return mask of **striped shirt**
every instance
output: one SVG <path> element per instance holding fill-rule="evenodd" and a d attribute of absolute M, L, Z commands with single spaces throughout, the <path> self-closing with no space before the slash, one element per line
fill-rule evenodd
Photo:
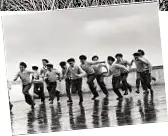
<path fill-rule="evenodd" d="M 96 73 L 95 72 L 93 68 L 92 65 L 87 62 L 84 63 L 86 64 L 81 64 L 81 69 L 82 67 L 83 71 L 87 72 L 85 73 L 89 75 Z"/>
<path fill-rule="evenodd" d="M 68 71 L 68 72 L 70 75 L 70 79 L 76 79 L 80 78 L 76 76 L 76 75 L 84 73 L 82 69 L 78 66 L 74 66 L 74 67 L 69 66 Z"/>
<path fill-rule="evenodd" d="M 31 76 L 30 76 L 33 72 L 26 70 L 22 71 L 24 72 L 19 71 L 16 76 L 15 79 L 17 79 L 19 77 L 21 80 L 23 85 L 27 85 L 31 83 Z"/>
<path fill-rule="evenodd" d="M 48 80 L 50 82 L 56 82 L 58 79 L 58 75 L 60 74 L 59 71 L 55 70 L 57 69 L 52 69 L 51 71 L 47 71 L 45 75 L 45 76 Z"/>

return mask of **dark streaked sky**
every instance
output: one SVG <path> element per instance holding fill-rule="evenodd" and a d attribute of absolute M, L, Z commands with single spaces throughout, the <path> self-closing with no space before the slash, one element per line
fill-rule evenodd
<path fill-rule="evenodd" d="M 140 4 L 116 6 L 93 8 L 63 10 L 55 11 L 27 13 L 19 15 L 9 15 L 3 17 L 3 25 L 5 46 L 6 48 L 7 72 L 9 80 L 11 80 L 17 71 L 19 62 L 24 61 L 28 64 L 28 68 L 30 69 L 32 65 L 37 65 L 42 68 L 41 59 L 46 58 L 50 60 L 55 66 L 57 69 L 60 61 L 66 60 L 70 57 L 76 58 L 78 64 L 79 63 L 78 59 L 79 55 L 84 54 L 88 56 L 89 61 L 93 55 L 99 55 L 101 60 L 106 60 L 108 55 L 114 55 L 119 52 L 124 54 L 125 59 L 130 60 L 132 59 L 132 53 L 141 48 L 146 51 L 146 57 L 150 60 L 153 65 L 162 65 L 162 58 L 158 14 L 157 3 L 149 3 L 147 4 Z"/>

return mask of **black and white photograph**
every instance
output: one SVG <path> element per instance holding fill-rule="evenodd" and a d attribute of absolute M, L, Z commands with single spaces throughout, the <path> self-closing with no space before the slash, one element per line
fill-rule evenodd
<path fill-rule="evenodd" d="M 168 0 L 159 0 L 159 10 L 162 11 L 168 11 Z"/>
<path fill-rule="evenodd" d="M 108 5 L 125 4 L 139 3 L 154 2 L 158 0 L 0 0 L 0 11 L 40 11 L 49 10 L 64 9 L 84 7 L 97 6 Z"/>
<path fill-rule="evenodd" d="M 11 118 L 12 135 L 35 134 L 57 132 L 71 130 L 87 129 L 142 124 L 151 123 L 168 122 L 163 64 L 158 11 L 158 2 L 112 6 L 107 6 L 91 8 L 83 8 L 63 10 L 34 12 L 26 12 L 22 14 L 6 15 L 2 16 L 2 22 L 6 62 L 8 91 L 9 95 L 9 110 Z"/>

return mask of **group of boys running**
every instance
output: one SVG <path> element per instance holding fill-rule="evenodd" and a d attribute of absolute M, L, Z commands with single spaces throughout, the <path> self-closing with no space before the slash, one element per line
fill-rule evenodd
<path fill-rule="evenodd" d="M 35 104 L 33 98 L 30 94 L 29 91 L 33 84 L 33 89 L 35 94 L 40 98 L 42 103 L 45 103 L 45 95 L 44 93 L 45 87 L 48 91 L 50 104 L 54 104 L 53 103 L 56 96 L 58 103 L 60 99 L 60 91 L 56 90 L 57 86 L 57 82 L 60 81 L 65 80 L 66 93 L 68 98 L 67 103 L 74 103 L 71 94 L 74 93 L 78 93 L 79 97 L 79 104 L 83 104 L 82 81 L 83 77 L 87 77 L 87 83 L 92 94 L 93 95 L 92 100 L 95 100 L 99 95 L 96 87 L 93 80 L 97 80 L 97 82 L 105 96 L 108 97 L 109 93 L 104 81 L 104 77 L 112 76 L 112 87 L 114 92 L 117 96 L 117 100 L 122 100 L 124 95 L 128 95 L 128 90 L 131 94 L 132 90 L 131 85 L 127 81 L 128 74 L 131 70 L 131 66 L 135 63 L 137 75 L 136 84 L 136 89 L 137 87 L 136 93 L 140 94 L 139 87 L 141 82 L 141 84 L 145 94 L 150 92 L 153 96 L 153 91 L 151 85 L 151 81 L 156 79 L 151 77 L 151 73 L 152 67 L 150 63 L 144 56 L 145 54 L 143 50 L 139 50 L 133 54 L 134 59 L 130 62 L 123 59 L 123 55 L 120 53 L 116 54 L 115 57 L 109 56 L 107 58 L 107 62 L 109 66 L 107 66 L 105 61 L 99 61 L 99 56 L 93 56 L 91 61 L 87 61 L 87 57 L 84 55 L 79 56 L 80 66 L 75 64 L 75 59 L 71 58 L 66 61 L 60 62 L 60 66 L 63 72 L 60 72 L 56 69 L 54 67 L 47 59 L 42 59 L 43 67 L 38 73 L 38 66 L 32 66 L 32 71 L 26 70 L 27 66 L 26 63 L 22 62 L 20 64 L 20 70 L 14 79 L 15 82 L 19 77 L 22 82 L 22 91 L 24 95 L 26 103 L 30 105 L 33 110 Z M 105 67 L 107 71 L 105 73 L 101 68 Z M 124 92 L 123 95 L 120 91 L 121 88 Z"/>

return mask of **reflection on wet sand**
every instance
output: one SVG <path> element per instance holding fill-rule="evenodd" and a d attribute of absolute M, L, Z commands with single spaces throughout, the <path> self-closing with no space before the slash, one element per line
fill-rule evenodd
<path fill-rule="evenodd" d="M 106 96 L 103 100 L 102 104 L 102 108 L 101 117 L 102 127 L 109 127 L 110 125 L 108 113 L 109 112 L 109 108 L 108 107 L 109 101 L 107 97 Z"/>
<path fill-rule="evenodd" d="M 94 104 L 93 108 L 93 112 L 92 116 L 93 122 L 92 120 L 93 126 L 95 128 L 101 127 L 100 126 L 99 119 L 100 121 L 99 112 L 99 100 L 95 100 L 93 106 Z"/>
<path fill-rule="evenodd" d="M 36 132 L 35 128 L 34 123 L 36 119 L 35 116 L 35 112 L 33 109 L 31 112 L 30 110 L 27 114 L 27 133 L 32 134 L 36 133 Z"/>
<path fill-rule="evenodd" d="M 86 123 L 85 110 L 83 105 L 81 103 L 80 107 L 80 111 L 79 115 L 77 115 L 75 119 L 76 129 L 86 129 L 87 127 Z"/>
<path fill-rule="evenodd" d="M 142 107 L 142 103 L 141 100 L 138 100 L 139 111 L 141 116 L 141 119 L 143 123 L 148 123 L 153 122 L 157 120 L 155 105 L 153 101 L 153 97 L 155 96 L 151 95 L 146 94 L 145 96 L 144 94 L 143 103 L 144 103 Z"/>
<path fill-rule="evenodd" d="M 12 110 L 11 115 L 11 119 L 13 135 L 26 134 L 32 134 L 46 132 L 54 132 L 68 130 L 75 130 L 80 129 L 93 128 L 108 127 L 118 125 L 118 126 L 135 124 L 156 122 L 163 121 L 167 121 L 166 101 L 164 92 L 158 86 L 158 90 L 155 92 L 154 96 L 149 94 L 147 95 L 139 95 L 135 94 L 135 96 L 129 96 L 120 101 L 116 101 L 113 94 L 110 94 L 109 98 L 105 97 L 100 97 L 99 99 L 92 101 L 89 97 L 84 95 L 85 99 L 83 105 L 78 105 L 78 97 L 74 97 L 73 104 L 67 104 L 65 100 L 67 98 L 62 96 L 62 100 L 60 103 L 56 103 L 50 106 L 46 101 L 46 104 L 40 104 L 40 101 L 36 100 L 36 106 L 34 110 L 30 110 L 28 106 L 23 102 L 19 102 L 14 104 L 13 112 Z"/>
<path fill-rule="evenodd" d="M 38 113 L 37 117 L 38 127 L 41 132 L 47 132 L 48 130 L 48 125 L 47 114 L 45 113 L 47 113 L 46 109 L 46 105 L 44 104 L 40 104 L 39 107 Z"/>
<path fill-rule="evenodd" d="M 133 103 L 133 99 L 132 97 L 130 98 L 125 98 L 124 106 L 122 105 L 124 100 L 122 100 L 118 101 L 118 103 L 116 109 L 116 113 L 117 121 L 118 125 L 131 125 L 133 121 L 132 120 L 131 111 Z"/>
<path fill-rule="evenodd" d="M 62 104 L 58 103 L 56 109 L 55 108 L 52 104 L 50 107 L 51 111 L 51 131 L 54 132 L 60 130 L 61 130 L 61 128 L 60 119 L 62 115 L 61 109 L 61 105 Z"/>

